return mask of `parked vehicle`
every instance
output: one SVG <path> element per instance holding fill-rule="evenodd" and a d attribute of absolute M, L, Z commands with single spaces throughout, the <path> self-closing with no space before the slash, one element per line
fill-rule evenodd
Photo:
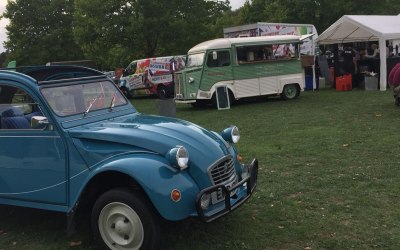
<path fill-rule="evenodd" d="M 193 217 L 209 222 L 229 213 L 247 200 L 253 192 L 257 181 L 258 163 L 255 158 L 245 165 L 235 147 L 240 138 L 239 129 L 234 126 L 227 127 L 219 133 L 207 130 L 189 122 L 173 118 L 139 114 L 110 79 L 100 72 L 81 67 L 49 66 L 45 67 L 11 70 L 0 70 L 0 170 L 0 204 L 28 207 L 66 213 L 69 225 L 73 225 L 77 212 L 91 210 L 91 221 L 94 234 L 103 246 L 112 249 L 157 249 L 160 235 L 160 217 L 173 222 Z"/>
<path fill-rule="evenodd" d="M 285 36 L 252 37 L 236 38 L 224 38 L 207 41 L 199 44 L 189 50 L 185 68 L 175 74 L 175 92 L 177 101 L 201 105 L 216 102 L 216 87 L 227 86 L 230 102 L 241 98 L 264 95 L 279 95 L 285 99 L 296 99 L 304 88 L 304 69 L 301 64 L 299 46 L 308 36 L 285 35 Z"/>
<path fill-rule="evenodd" d="M 137 60 L 130 63 L 124 71 L 124 76 L 119 81 L 119 86 L 121 90 L 128 98 L 140 95 L 158 95 L 159 99 L 172 98 L 174 94 L 173 73 L 183 68 L 185 64 L 185 56 L 168 56 L 166 57 L 160 57 Z"/>
<path fill-rule="evenodd" d="M 316 35 L 308 38 L 300 45 L 300 54 L 314 55 L 315 51 L 318 47 L 315 42 L 313 38 L 317 38 L 318 33 L 314 25 L 310 24 L 284 23 L 276 23 L 259 22 L 250 24 L 232 27 L 223 28 L 224 38 L 247 37 L 267 36 L 286 35 L 296 35 L 298 36 L 311 34 Z"/>

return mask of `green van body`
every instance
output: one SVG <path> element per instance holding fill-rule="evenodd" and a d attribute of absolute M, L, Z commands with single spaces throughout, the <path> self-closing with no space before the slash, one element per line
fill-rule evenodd
<path fill-rule="evenodd" d="M 286 99 L 292 99 L 297 97 L 304 88 L 304 70 L 301 64 L 299 53 L 299 45 L 304 37 L 289 35 L 282 36 L 235 38 L 224 38 L 207 41 L 199 44 L 189 50 L 185 69 L 175 74 L 175 92 L 177 101 L 190 103 L 215 100 L 215 94 L 216 87 L 222 86 L 226 86 L 229 91 L 229 97 L 231 102 L 241 98 L 264 95 L 280 95 Z"/>

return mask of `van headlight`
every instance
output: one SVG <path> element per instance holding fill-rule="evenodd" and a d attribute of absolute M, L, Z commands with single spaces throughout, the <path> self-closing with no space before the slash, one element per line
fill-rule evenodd
<path fill-rule="evenodd" d="M 188 167 L 189 155 L 189 154 L 186 148 L 182 146 L 176 146 L 176 147 L 171 149 L 167 154 L 167 158 L 171 164 L 173 166 L 181 170 L 183 170 L 187 168 Z"/>
<path fill-rule="evenodd" d="M 125 86 L 126 86 L 126 80 L 124 79 L 120 80 L 119 81 L 119 85 L 120 87 Z"/>
<path fill-rule="evenodd" d="M 232 126 L 222 131 L 221 135 L 225 141 L 232 143 L 237 143 L 240 139 L 240 134 L 239 130 L 236 126 Z"/>

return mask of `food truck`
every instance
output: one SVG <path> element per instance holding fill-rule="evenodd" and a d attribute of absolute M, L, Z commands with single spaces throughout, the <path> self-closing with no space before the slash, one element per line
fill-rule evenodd
<path fill-rule="evenodd" d="M 314 25 L 310 24 L 304 24 L 282 23 L 278 23 L 256 22 L 258 23 L 251 24 L 232 27 L 224 28 L 223 31 L 224 38 L 247 37 L 264 36 L 287 35 L 301 35 L 314 34 L 316 37 L 310 37 L 304 40 L 304 42 L 300 46 L 300 53 L 302 54 L 313 55 L 316 48 L 313 38 L 317 37 L 318 35 L 317 31 Z"/>
<path fill-rule="evenodd" d="M 159 57 L 142 59 L 133 61 L 128 65 L 119 81 L 119 87 L 127 97 L 131 97 L 141 95 L 158 95 L 159 98 L 163 99 L 173 97 L 174 92 L 173 75 L 174 72 L 182 69 L 185 65 L 185 56 L 168 56 L 164 57 Z"/>
<path fill-rule="evenodd" d="M 195 46 L 188 51 L 185 69 L 175 73 L 175 98 L 177 102 L 191 103 L 194 107 L 210 103 L 217 107 L 216 88 L 221 87 L 226 87 L 230 103 L 241 98 L 266 95 L 279 95 L 284 99 L 296 99 L 304 88 L 305 84 L 304 70 L 299 52 L 302 41 L 310 36 L 281 35 L 277 36 L 248 37 L 236 38 L 222 38 L 206 41 Z"/>

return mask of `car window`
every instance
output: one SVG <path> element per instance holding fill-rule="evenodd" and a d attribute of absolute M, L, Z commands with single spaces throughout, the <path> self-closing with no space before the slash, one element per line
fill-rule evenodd
<path fill-rule="evenodd" d="M 209 52 L 207 59 L 207 67 L 211 68 L 212 67 L 221 67 L 230 66 L 231 63 L 230 58 L 230 52 L 228 51 L 217 51 L 216 54 L 217 56 L 214 60 L 213 56 L 213 52 Z"/>
<path fill-rule="evenodd" d="M 43 126 L 33 125 L 32 118 L 36 116 L 43 116 L 39 106 L 29 94 L 22 89 L 11 86 L 5 85 L 0 85 L 0 129 L 2 130 L 15 129 L 13 130 L 24 129 L 43 129 Z"/>

